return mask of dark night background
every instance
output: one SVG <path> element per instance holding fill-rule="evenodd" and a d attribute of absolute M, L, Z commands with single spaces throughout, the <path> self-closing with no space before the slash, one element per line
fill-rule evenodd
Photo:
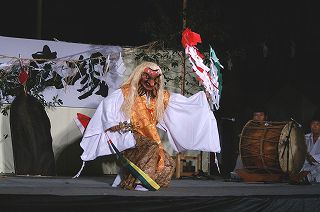
<path fill-rule="evenodd" d="M 319 29 L 320 15 L 315 1 L 234 1 L 212 0 L 188 0 L 186 14 L 187 26 L 201 35 L 203 43 L 199 45 L 199 49 L 207 49 L 209 44 L 213 46 L 221 62 L 226 68 L 222 70 L 223 78 L 223 87 L 220 108 L 216 113 L 220 124 L 224 142 L 234 147 L 234 142 L 238 140 L 235 135 L 239 133 L 246 121 L 251 118 L 253 110 L 264 108 L 268 113 L 269 121 L 286 121 L 293 118 L 303 124 L 305 131 L 308 131 L 309 121 L 320 105 L 319 90 L 319 64 L 320 34 Z M 112 1 L 76 1 L 72 0 L 56 1 L 37 1 L 6 1 L 2 3 L 0 15 L 1 21 L 0 35 L 5 36 L 49 40 L 57 39 L 63 41 L 78 43 L 127 46 L 140 46 L 156 40 L 166 40 L 168 48 L 183 49 L 180 43 L 182 28 L 182 0 L 146 0 L 126 1 L 122 0 Z M 41 30 L 39 30 L 37 7 L 38 2 L 42 2 L 42 17 Z M 220 117 L 235 117 L 236 122 L 221 121 Z M 231 70 L 227 68 L 227 62 L 230 57 L 232 61 L 232 66 Z M 268 48 L 268 55 L 263 55 L 263 44 Z"/>

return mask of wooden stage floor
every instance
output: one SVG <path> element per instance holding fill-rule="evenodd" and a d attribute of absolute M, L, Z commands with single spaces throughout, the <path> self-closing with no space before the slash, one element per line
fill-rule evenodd
<path fill-rule="evenodd" d="M 102 211 L 102 208 L 116 209 L 110 211 L 160 211 L 167 210 L 166 205 L 171 209 L 189 211 L 198 211 L 199 207 L 205 211 L 213 209 L 216 211 L 243 211 L 248 207 L 252 209 L 258 209 L 261 211 L 286 211 L 289 206 L 290 211 L 314 211 L 315 207 L 319 212 L 320 204 L 320 184 L 316 183 L 309 185 L 292 185 L 288 183 L 257 183 L 235 182 L 227 181 L 218 177 L 210 178 L 195 178 L 173 179 L 169 188 L 162 188 L 157 191 L 133 191 L 116 188 L 111 186 L 114 176 L 110 175 L 98 177 L 80 177 L 75 179 L 68 177 L 48 177 L 26 176 L 14 176 L 0 175 L 0 205 L 1 211 L 18 211 L 24 207 L 23 211 L 37 211 L 43 210 L 47 206 L 52 209 L 68 208 L 72 211 L 85 211 L 91 207 L 90 212 L 95 211 Z M 134 210 L 127 209 L 126 207 L 134 207 Z M 299 203 L 299 207 L 291 205 Z"/>

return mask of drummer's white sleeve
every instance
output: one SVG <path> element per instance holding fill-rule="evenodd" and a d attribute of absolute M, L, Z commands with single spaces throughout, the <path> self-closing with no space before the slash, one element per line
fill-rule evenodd
<path fill-rule="evenodd" d="M 319 137 L 312 147 L 310 151 L 310 153 L 314 158 L 316 160 L 319 162 L 320 162 L 320 139 Z M 312 140 L 311 142 L 313 142 Z"/>
<path fill-rule="evenodd" d="M 129 132 L 122 134 L 118 132 L 108 132 L 108 137 L 104 130 L 119 124 L 119 122 L 128 121 L 120 110 L 120 108 L 124 100 L 122 92 L 120 89 L 118 89 L 104 99 L 99 105 L 93 116 L 90 121 L 84 133 L 84 135 L 80 145 L 82 147 L 83 151 L 81 158 L 84 161 L 94 160 L 96 157 L 106 155 L 114 154 L 114 153 L 108 143 L 108 139 L 110 138 L 117 148 L 121 151 L 135 146 L 135 140 L 132 133 Z"/>
<path fill-rule="evenodd" d="M 170 93 L 170 99 L 164 115 L 163 120 L 159 122 L 158 127 L 166 131 L 168 135 L 168 139 L 173 149 L 177 152 L 181 152 L 187 150 L 195 150 L 211 152 L 221 152 L 218 129 L 215 117 L 212 111 L 211 111 L 204 92 L 201 91 L 188 98 L 182 95 L 174 93 Z"/>

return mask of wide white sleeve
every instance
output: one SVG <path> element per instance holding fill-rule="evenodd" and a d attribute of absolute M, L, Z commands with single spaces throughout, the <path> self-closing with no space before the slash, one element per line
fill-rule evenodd
<path fill-rule="evenodd" d="M 171 93 L 169 102 L 164 115 L 163 120 L 159 122 L 158 127 L 161 128 L 167 132 L 169 141 L 175 151 L 180 152 L 188 150 L 195 150 L 211 152 L 221 152 L 218 129 L 215 117 L 210 109 L 204 92 L 201 91 L 188 98 L 182 95 L 174 93 Z"/>
<path fill-rule="evenodd" d="M 111 148 L 111 147 L 108 143 L 109 137 L 117 148 L 121 151 L 135 146 L 135 140 L 132 133 L 129 132 L 122 134 L 118 132 L 108 132 L 108 137 L 104 130 L 119 124 L 119 122 L 127 121 L 124 116 L 120 109 L 123 102 L 123 95 L 120 89 L 118 89 L 105 98 L 99 105 L 97 109 L 91 119 L 84 133 L 84 135 L 80 143 L 83 150 L 81 157 L 82 161 L 87 161 L 92 160 L 99 156 L 108 155 L 115 153 Z"/>
<path fill-rule="evenodd" d="M 316 142 L 313 146 L 310 152 L 310 153 L 314 158 L 316 160 L 319 162 L 320 162 L 320 138 L 318 138 Z"/>

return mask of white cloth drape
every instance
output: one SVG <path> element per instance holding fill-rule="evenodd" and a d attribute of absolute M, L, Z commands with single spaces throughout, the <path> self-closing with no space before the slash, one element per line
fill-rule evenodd
<path fill-rule="evenodd" d="M 159 122 L 158 126 L 167 132 L 169 141 L 175 151 L 180 152 L 187 150 L 197 150 L 209 152 L 220 152 L 220 144 L 218 130 L 216 120 L 210 108 L 206 98 L 205 93 L 201 91 L 188 98 L 182 95 L 173 93 L 171 94 L 169 103 L 166 109 L 163 120 Z"/>

